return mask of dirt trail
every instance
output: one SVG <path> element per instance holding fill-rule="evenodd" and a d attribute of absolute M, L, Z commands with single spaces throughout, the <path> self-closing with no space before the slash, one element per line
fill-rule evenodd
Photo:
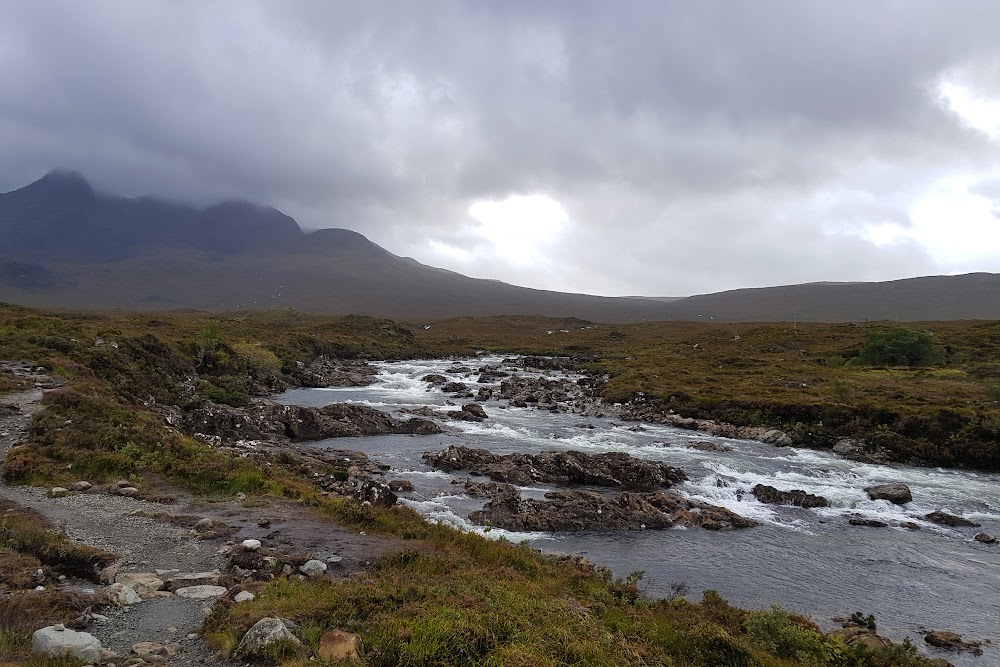
<path fill-rule="evenodd" d="M 316 511 L 285 500 L 270 498 L 209 502 L 178 489 L 167 489 L 177 502 L 167 505 L 98 492 L 76 493 L 60 498 L 48 498 L 45 489 L 9 486 L 0 481 L 0 496 L 39 512 L 73 540 L 120 554 L 123 563 L 121 571 L 149 572 L 157 569 L 202 572 L 217 569 L 225 572 L 227 545 L 250 538 L 260 539 L 264 546 L 289 554 L 300 554 L 330 562 L 329 576 L 334 579 L 345 577 L 365 568 L 373 558 L 407 548 L 404 541 L 361 533 L 333 524 Z M 107 607 L 100 610 L 109 620 L 94 622 L 88 629 L 106 647 L 124 658 L 130 655 L 132 644 L 142 641 L 161 643 L 176 642 L 183 646 L 181 653 L 169 661 L 173 665 L 217 663 L 211 648 L 197 637 L 209 601 L 170 597 L 148 599 L 131 607 Z M 33 385 L 33 389 L 0 396 L 0 462 L 11 448 L 26 438 L 32 415 L 40 409 L 44 393 L 59 386 L 59 381 L 22 364 L 2 362 L 0 368 Z M 225 538 L 201 539 L 189 526 L 202 517 L 225 523 L 231 529 Z M 66 587 L 98 587 L 74 582 Z M 164 483 L 157 479 L 157 491 L 164 492 Z M 257 525 L 266 515 L 268 527 Z"/>

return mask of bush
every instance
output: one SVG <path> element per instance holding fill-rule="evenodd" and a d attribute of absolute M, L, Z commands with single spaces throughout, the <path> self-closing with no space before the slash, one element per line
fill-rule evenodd
<path fill-rule="evenodd" d="M 876 331 L 869 335 L 857 359 L 860 363 L 870 365 L 914 366 L 928 365 L 940 359 L 943 352 L 933 341 L 930 335 L 907 328 L 900 327 L 884 331 Z"/>

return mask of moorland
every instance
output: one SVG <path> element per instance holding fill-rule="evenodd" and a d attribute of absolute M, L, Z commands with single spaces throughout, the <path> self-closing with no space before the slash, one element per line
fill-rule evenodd
<path fill-rule="evenodd" d="M 304 465 L 295 453 L 241 457 L 182 431 L 161 418 L 157 405 L 187 411 L 210 403 L 241 407 L 262 396 L 305 383 L 303 369 L 318 358 L 385 359 L 474 355 L 481 351 L 558 356 L 591 378 L 595 396 L 646 417 L 663 414 L 781 430 L 798 446 L 831 448 L 844 439 L 860 443 L 861 453 L 904 463 L 998 469 L 1000 422 L 1000 324 L 990 322 L 815 324 L 714 324 L 683 322 L 600 324 L 580 320 L 513 316 L 406 322 L 367 317 L 303 315 L 292 311 L 225 313 L 56 313 L 3 305 L 0 309 L 0 354 L 60 378 L 61 387 L 46 392 L 23 441 L 8 451 L 2 468 L 5 484 L 55 486 L 86 478 L 96 484 L 138 479 L 149 503 L 167 504 L 180 491 L 219 503 L 273 496 L 318 511 L 332 523 L 406 542 L 406 548 L 375 561 L 366 571 L 339 582 L 279 576 L 253 584 L 257 599 L 244 604 L 217 604 L 205 622 L 202 637 L 227 660 L 244 632 L 264 615 L 294 619 L 304 644 L 279 644 L 261 659 L 288 665 L 308 664 L 324 632 L 338 628 L 363 635 L 365 664 L 376 665 L 865 665 L 930 665 L 911 645 L 867 645 L 824 633 L 810 620 L 777 608 L 767 611 L 738 610 L 712 591 L 699 600 L 646 598 L 639 590 L 640 574 L 618 580 L 601 567 L 428 523 L 406 507 L 365 504 L 319 490 L 312 479 L 318 467 Z M 0 556 L 20 565 L 9 572 L 47 568 L 47 576 L 80 575 L 80 562 L 104 562 L 107 556 L 77 547 L 22 509 L 11 507 L 0 529 Z M 10 576 L 0 583 L 0 664 L 40 664 L 29 648 L 31 630 L 80 612 L 65 596 L 31 596 L 32 580 Z M 0 392 L 8 397 L 28 388 L 14 373 L 0 375 Z M 348 472 L 324 463 L 319 473 L 347 476 Z"/>

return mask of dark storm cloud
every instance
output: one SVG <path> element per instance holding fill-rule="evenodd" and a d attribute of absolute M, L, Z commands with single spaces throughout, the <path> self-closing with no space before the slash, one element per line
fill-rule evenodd
<path fill-rule="evenodd" d="M 0 4 L 0 191 L 18 187 L 57 165 L 79 169 L 107 189 L 128 194 L 156 193 L 197 202 L 239 196 L 278 206 L 309 227 L 342 226 L 357 229 L 396 252 L 478 275 L 551 288 L 608 293 L 680 294 L 741 286 L 817 280 L 883 279 L 945 270 L 924 247 L 905 240 L 879 247 L 866 239 L 868 226 L 892 224 L 906 229 L 911 207 L 933 183 L 959 173 L 996 170 L 996 143 L 961 123 L 937 92 L 943 76 L 974 86 L 995 83 L 999 52 L 993 32 L 1000 10 L 989 2 L 884 1 L 839 3 L 539 2 L 119 2 L 115 1 Z M 563 204 L 572 222 L 546 246 L 547 266 L 525 267 L 493 253 L 466 211 L 473 200 L 544 192 Z"/>

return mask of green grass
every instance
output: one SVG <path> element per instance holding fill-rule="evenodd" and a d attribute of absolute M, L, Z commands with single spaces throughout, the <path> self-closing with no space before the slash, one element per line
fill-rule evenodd
<path fill-rule="evenodd" d="M 566 558 L 543 555 L 526 547 L 464 534 L 439 526 L 426 526 L 423 538 L 410 550 L 381 559 L 366 573 L 341 582 L 278 580 L 264 586 L 252 603 L 216 607 L 205 626 L 205 637 L 219 650 L 232 653 L 243 633 L 262 616 L 286 617 L 297 622 L 306 645 L 278 661 L 288 665 L 307 663 L 324 631 L 337 628 L 361 635 L 365 650 L 363 665 L 379 666 L 540 665 L 624 665 L 628 664 L 701 666 L 734 665 L 778 666 L 782 665 L 905 666 L 927 665 L 911 648 L 897 647 L 875 651 L 846 647 L 841 641 L 824 637 L 810 620 L 776 609 L 752 613 L 732 607 L 716 593 L 707 592 L 702 602 L 647 600 L 638 591 L 636 578 L 615 581 L 609 572 Z M 395 514 L 397 510 L 371 510 L 376 513 Z"/>

